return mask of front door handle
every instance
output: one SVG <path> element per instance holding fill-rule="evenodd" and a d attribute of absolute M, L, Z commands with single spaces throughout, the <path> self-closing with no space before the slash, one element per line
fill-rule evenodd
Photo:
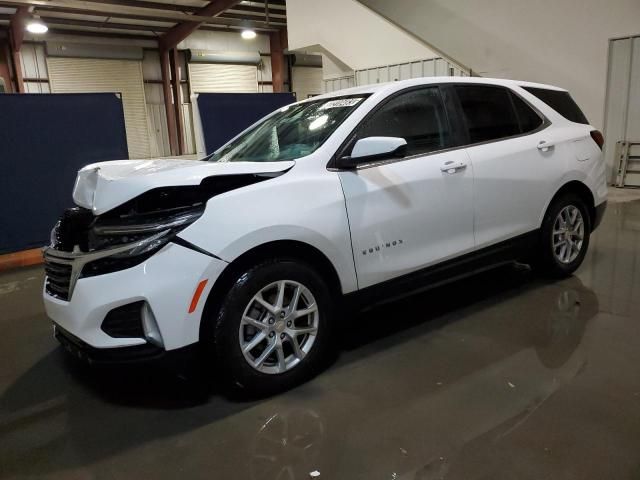
<path fill-rule="evenodd" d="M 444 162 L 440 167 L 442 172 L 450 174 L 453 174 L 459 171 L 466 169 L 467 165 L 464 161 L 455 161 L 449 160 L 451 161 Z"/>

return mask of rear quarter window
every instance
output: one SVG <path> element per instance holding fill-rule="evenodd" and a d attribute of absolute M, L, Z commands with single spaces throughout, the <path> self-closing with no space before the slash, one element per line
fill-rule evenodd
<path fill-rule="evenodd" d="M 589 122 L 584 114 L 568 92 L 564 91 L 552 90 L 543 88 L 523 87 L 523 89 L 532 94 L 552 108 L 558 113 L 568 120 L 576 123 L 585 124 L 589 124 Z"/>
<path fill-rule="evenodd" d="M 511 96 L 518 119 L 520 127 L 521 133 L 530 133 L 540 128 L 543 123 L 543 119 L 523 100 L 511 91 Z"/>

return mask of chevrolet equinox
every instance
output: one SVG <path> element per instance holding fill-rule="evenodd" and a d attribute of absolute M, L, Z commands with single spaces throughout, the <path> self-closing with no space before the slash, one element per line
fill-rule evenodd
<path fill-rule="evenodd" d="M 566 89 L 517 81 L 480 78 L 435 77 L 353 88 L 320 96 L 284 107 L 263 118 L 203 160 L 125 160 L 91 164 L 79 170 L 72 195 L 76 206 L 65 211 L 52 231 L 50 247 L 45 248 L 44 302 L 58 339 L 72 353 L 91 362 L 129 361 L 159 357 L 196 344 L 206 365 L 217 366 L 228 383 L 252 392 L 272 392 L 292 386 L 316 372 L 330 347 L 341 300 L 348 298 L 370 304 L 509 262 L 524 261 L 555 277 L 573 273 L 584 259 L 591 233 L 603 217 L 607 193 L 601 134 L 591 126 Z"/>

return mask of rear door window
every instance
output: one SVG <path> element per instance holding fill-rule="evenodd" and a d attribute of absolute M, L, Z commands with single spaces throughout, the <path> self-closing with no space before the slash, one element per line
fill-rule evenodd
<path fill-rule="evenodd" d="M 567 91 L 552 90 L 543 88 L 524 87 L 522 88 L 532 94 L 545 103 L 569 121 L 582 124 L 589 124 L 589 122 L 584 114 Z"/>
<path fill-rule="evenodd" d="M 457 85 L 455 89 L 461 106 L 469 137 L 469 144 L 477 143 L 499 139 L 521 134 L 520 125 L 510 97 L 510 92 L 506 88 L 481 85 Z"/>
<path fill-rule="evenodd" d="M 503 139 L 533 132 L 540 128 L 544 122 L 544 118 L 525 101 L 509 89 L 501 86 L 477 85 L 456 85 L 455 87 L 468 133 L 468 143 L 472 144 Z"/>

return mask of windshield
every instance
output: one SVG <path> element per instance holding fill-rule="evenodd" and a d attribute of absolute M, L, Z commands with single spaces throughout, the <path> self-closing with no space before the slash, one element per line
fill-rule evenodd
<path fill-rule="evenodd" d="M 313 153 L 357 107 L 365 97 L 359 96 L 328 99 L 289 105 L 283 108 L 205 159 L 214 162 L 247 161 L 261 162 L 282 161 L 296 159 Z"/>

